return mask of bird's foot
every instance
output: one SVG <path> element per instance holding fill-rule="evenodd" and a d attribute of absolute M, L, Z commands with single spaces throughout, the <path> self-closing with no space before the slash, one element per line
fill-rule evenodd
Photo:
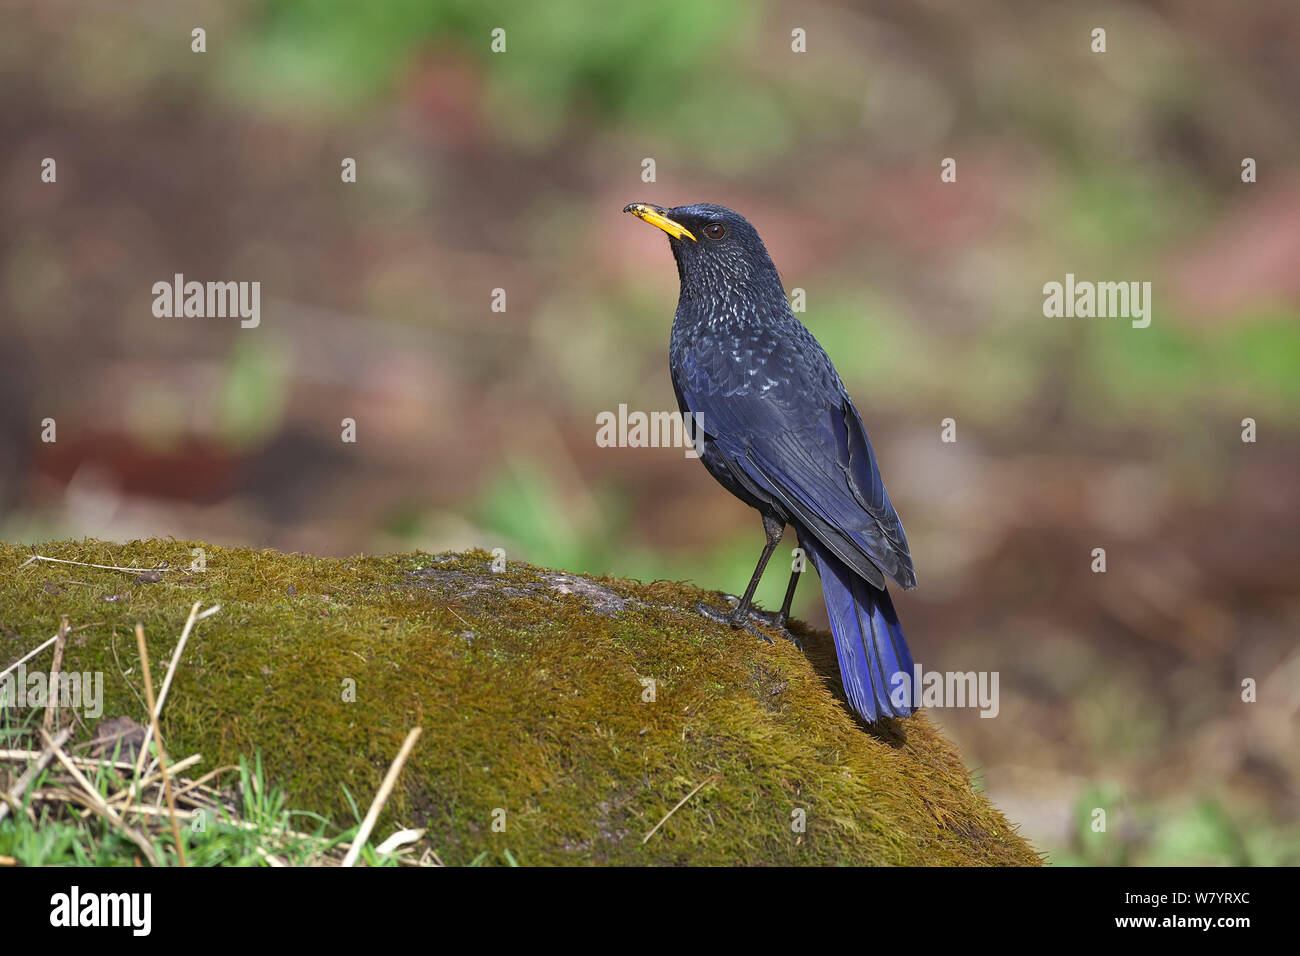
<path fill-rule="evenodd" d="M 802 652 L 803 648 L 802 641 L 788 629 L 789 618 L 777 612 L 765 612 L 750 608 L 749 613 L 750 617 L 758 620 L 777 632 L 785 639 L 791 643 Z"/>
<path fill-rule="evenodd" d="M 802 642 L 787 630 L 785 622 L 779 614 L 758 611 L 752 608 L 742 612 L 737 599 L 727 595 L 728 600 L 738 605 L 729 612 L 720 612 L 701 602 L 697 603 L 696 610 L 704 616 L 718 623 L 725 624 L 733 628 L 746 630 L 759 639 L 767 643 L 774 643 L 773 639 L 754 626 L 755 621 L 775 630 L 798 649 L 803 650 Z"/>
<path fill-rule="evenodd" d="M 743 628 L 759 639 L 767 643 L 774 643 L 772 638 L 763 633 L 750 623 L 747 615 L 737 614 L 737 608 L 725 614 L 715 610 L 702 602 L 698 602 L 695 609 L 704 616 L 718 623 L 737 629 Z"/>

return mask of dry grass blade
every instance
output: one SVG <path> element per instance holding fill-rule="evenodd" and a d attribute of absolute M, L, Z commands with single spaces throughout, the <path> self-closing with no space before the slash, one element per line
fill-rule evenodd
<path fill-rule="evenodd" d="M 342 865 L 346 867 L 354 866 L 359 855 L 374 826 L 376 821 L 394 786 L 402 768 L 421 732 L 421 728 L 417 726 L 409 732 L 396 757 L 390 766 L 353 842 L 346 855 Z"/>
<path fill-rule="evenodd" d="M 239 767 L 235 765 L 225 765 L 209 772 L 197 779 L 188 781 L 175 792 L 178 799 L 184 798 L 193 803 L 198 803 L 197 799 L 187 796 L 192 791 L 197 790 L 213 799 L 219 797 L 218 791 L 204 785 L 210 780 L 225 772 L 238 771 Z M 194 758 L 187 758 L 187 760 L 177 764 L 173 769 L 173 773 L 178 772 L 184 763 L 188 767 L 188 762 Z M 200 754 L 193 757 L 201 759 Z"/>
<path fill-rule="evenodd" d="M 270 853 L 263 848 L 259 846 L 254 848 L 258 855 L 267 861 L 269 866 L 276 868 L 283 868 L 289 866 L 286 862 L 278 857 Z"/>
<path fill-rule="evenodd" d="M 59 635 L 56 634 L 33 650 L 22 657 L 0 673 L 1 678 L 15 670 L 24 663 L 36 656 L 44 650 L 54 644 L 58 641 Z"/>
<path fill-rule="evenodd" d="M 56 637 L 54 656 L 49 679 L 49 693 L 43 721 L 44 728 L 48 731 L 53 730 L 57 717 L 59 693 L 59 680 L 69 627 L 68 616 L 62 615 L 60 629 Z"/>
<path fill-rule="evenodd" d="M 0 807 L 0 822 L 4 819 L 21 798 L 31 784 L 55 757 L 55 751 L 66 742 L 71 733 L 70 727 L 59 732 L 39 755 L 36 760 L 18 779 L 8 793 L 6 801 Z"/>
<path fill-rule="evenodd" d="M 385 855 L 417 841 L 425 835 L 425 828 L 409 828 L 398 830 L 377 846 L 376 851 L 380 856 Z"/>
<path fill-rule="evenodd" d="M 67 564 L 107 570 L 140 573 L 144 573 L 152 571 L 161 573 L 163 572 L 181 570 L 177 568 L 170 568 L 164 565 L 151 568 L 143 568 L 102 565 L 65 559 L 61 559 L 39 555 L 33 555 L 18 568 L 20 569 L 35 561 Z"/>
<path fill-rule="evenodd" d="M 114 761 L 104 758 L 88 758 L 70 754 L 69 758 L 82 768 L 96 770 L 106 768 L 128 771 L 133 770 L 133 764 L 126 761 Z M 26 762 L 39 756 L 41 751 L 25 749 L 0 749 L 0 760 L 17 760 Z"/>
<path fill-rule="evenodd" d="M 118 814 L 103 801 L 93 784 L 85 777 L 59 745 L 55 744 L 48 733 L 44 729 L 40 728 L 42 738 L 48 748 L 52 749 L 55 756 L 77 783 L 81 789 L 79 796 L 93 810 L 105 819 L 138 847 L 151 865 L 158 866 L 159 860 L 152 846 L 140 832 L 126 824 Z"/>
<path fill-rule="evenodd" d="M 708 783 L 721 779 L 720 777 L 715 775 L 707 777 L 676 804 L 646 835 L 643 839 L 643 846 L 658 831 L 669 818 Z"/>
<path fill-rule="evenodd" d="M 147 757 L 150 740 L 154 731 L 154 724 L 164 705 L 182 653 L 195 623 L 213 615 L 220 611 L 220 605 L 215 605 L 201 613 L 197 613 L 202 602 L 195 602 L 191 609 L 190 613 L 172 657 L 155 705 L 149 708 L 151 720 L 147 728 L 135 766 L 138 775 Z"/>
<path fill-rule="evenodd" d="M 158 723 L 158 711 L 155 707 L 151 674 L 143 626 L 138 622 L 135 629 L 150 719 L 150 725 L 157 743 L 159 766 L 162 776 L 164 792 L 170 813 L 170 822 L 179 862 L 182 867 L 186 866 L 183 841 L 181 837 L 167 764 L 165 748 Z M 196 603 L 192 609 L 190 617 L 192 621 L 199 605 Z"/>
<path fill-rule="evenodd" d="M 161 773 L 151 773 L 140 778 L 107 798 L 107 803 L 112 806 L 127 803 L 134 799 L 136 795 L 142 793 L 149 787 L 159 782 L 162 778 Z M 199 754 L 194 754 L 177 763 L 169 768 L 169 773 L 173 776 L 200 762 L 203 757 Z"/>
<path fill-rule="evenodd" d="M 21 665 L 39 654 L 44 650 L 57 642 L 60 635 L 56 634 L 0 672 L 0 679 L 15 670 Z M 103 623 L 102 620 L 71 629 L 68 633 L 74 633 Z"/>

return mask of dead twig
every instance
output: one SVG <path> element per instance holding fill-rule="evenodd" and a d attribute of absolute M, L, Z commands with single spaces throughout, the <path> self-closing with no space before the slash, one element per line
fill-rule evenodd
<path fill-rule="evenodd" d="M 186 867 L 184 847 L 176 814 L 176 809 L 167 764 L 166 753 L 158 722 L 158 713 L 154 706 L 154 699 L 151 675 L 143 626 L 138 622 L 135 629 L 139 654 L 141 662 L 147 702 L 150 715 L 150 725 L 157 743 L 159 766 L 162 776 L 164 792 L 170 813 L 171 827 L 180 865 Z M 198 606 L 197 602 L 191 612 L 191 621 Z"/>
<path fill-rule="evenodd" d="M 102 565 L 66 559 L 61 559 L 39 555 L 33 555 L 18 568 L 20 569 L 35 561 L 41 561 L 68 564 L 108 570 L 139 573 L 175 571 L 181 569 L 169 567 L 164 563 L 152 568 L 142 568 Z"/>
<path fill-rule="evenodd" d="M 396 757 L 390 766 L 352 844 L 345 857 L 342 866 L 347 867 L 354 866 L 363 846 L 374 826 L 376 821 L 394 786 L 402 768 L 421 733 L 421 727 L 415 726 L 407 735 Z"/>
<path fill-rule="evenodd" d="M 148 707 L 151 717 L 156 719 L 160 715 L 182 653 L 195 623 L 213 615 L 220 611 L 221 605 L 216 605 L 198 614 L 202 602 L 195 602 L 192 608 L 170 662 L 155 706 Z M 153 730 L 154 721 L 152 720 L 147 728 L 135 765 L 137 776 L 144 764 Z"/>
<path fill-rule="evenodd" d="M 123 761 L 113 762 L 106 759 L 97 759 L 70 755 L 70 758 L 80 766 L 87 769 L 99 769 L 103 767 L 129 771 L 133 769 L 133 764 Z M 43 751 L 25 749 L 0 749 L 0 760 L 17 761 L 26 762 L 39 757 Z"/>
<path fill-rule="evenodd" d="M 92 809 L 105 819 L 138 847 L 151 865 L 158 866 L 159 860 L 153 848 L 148 841 L 139 831 L 125 823 L 117 813 L 103 801 L 95 788 L 63 751 L 60 745 L 56 745 L 44 728 L 40 728 L 41 735 L 48 748 L 52 748 L 55 756 L 82 789 L 77 795 Z"/>
<path fill-rule="evenodd" d="M 643 839 L 643 846 L 657 832 L 670 817 L 707 784 L 713 781 L 719 780 L 722 778 L 716 775 L 707 777 L 676 804 L 646 835 Z"/>
<path fill-rule="evenodd" d="M 219 800 L 220 795 L 218 791 L 213 788 L 205 786 L 206 782 L 225 772 L 238 771 L 238 767 L 234 765 L 225 765 L 210 772 L 195 780 L 187 781 L 185 785 L 176 791 L 176 799 L 184 799 L 191 803 L 200 803 L 197 799 L 188 795 L 191 791 L 198 790 L 211 800 Z M 173 774 L 180 768 L 179 764 L 173 768 Z"/>
<path fill-rule="evenodd" d="M 0 672 L 0 679 L 15 670 L 21 665 L 58 641 L 60 635 L 57 633 L 39 646 Z M 101 621 L 80 626 L 69 630 L 68 634 L 74 633 L 95 626 L 105 623 Z"/>
<path fill-rule="evenodd" d="M 4 671 L 0 671 L 0 678 L 15 670 L 21 665 L 34 657 L 50 646 L 57 642 L 59 635 L 57 634 L 52 637 L 8 667 Z"/>
<path fill-rule="evenodd" d="M 71 733 L 71 728 L 62 729 L 37 757 L 35 763 L 29 766 L 13 785 L 6 796 L 6 800 L 0 807 L 0 821 L 4 820 L 11 808 L 15 806 L 31 784 L 45 769 L 54 758 L 56 749 L 66 742 Z"/>
<path fill-rule="evenodd" d="M 115 806 L 126 803 L 149 787 L 154 785 L 162 778 L 162 774 L 156 772 L 147 774 L 107 798 L 106 802 L 110 805 Z M 201 754 L 194 754 L 177 763 L 170 767 L 168 773 L 175 775 L 202 761 Z"/>
<path fill-rule="evenodd" d="M 68 616 L 62 615 L 60 629 L 56 637 L 53 661 L 49 681 L 49 690 L 43 722 L 44 728 L 49 731 L 54 729 L 54 724 L 57 718 L 59 691 L 59 678 L 69 627 Z"/>

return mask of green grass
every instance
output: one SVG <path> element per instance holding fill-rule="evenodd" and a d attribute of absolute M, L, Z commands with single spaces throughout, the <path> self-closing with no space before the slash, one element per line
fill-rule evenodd
<path fill-rule="evenodd" d="M 1180 800 L 1141 802 L 1116 785 L 1097 785 L 1082 793 L 1075 806 L 1075 826 L 1067 845 L 1052 850 L 1051 859 L 1056 866 L 1295 866 L 1300 860 L 1300 830 L 1293 826 L 1279 828 L 1267 823 L 1267 816 L 1230 808 L 1221 800 L 1205 794 L 1191 794 Z M 1105 810 L 1105 829 L 1099 828 L 1097 810 Z"/>
<path fill-rule="evenodd" d="M 186 820 L 180 828 L 187 866 L 228 866 L 271 865 L 270 858 L 289 865 L 316 865 L 341 859 L 341 847 L 356 835 L 360 819 L 343 829 L 316 813 L 288 809 L 285 791 L 267 781 L 259 754 L 251 760 L 240 758 L 234 791 L 239 797 L 235 812 L 221 805 L 201 823 Z M 96 814 L 80 812 L 80 804 L 66 800 L 40 800 L 35 806 L 30 796 L 47 788 L 71 785 L 56 762 L 34 780 L 15 811 L 0 823 L 0 857 L 10 857 L 20 866 L 128 866 L 143 862 L 141 850 L 116 827 Z M 178 865 L 180 861 L 172 833 L 164 817 L 141 817 L 126 810 L 125 819 L 145 834 L 161 865 Z M 84 771 L 101 799 L 130 785 L 131 777 L 107 760 L 96 769 Z M 378 855 L 370 842 L 362 851 L 360 859 L 369 866 L 396 866 L 395 854 Z M 3 735 L 11 740 L 31 736 L 30 728 L 6 728 Z"/>

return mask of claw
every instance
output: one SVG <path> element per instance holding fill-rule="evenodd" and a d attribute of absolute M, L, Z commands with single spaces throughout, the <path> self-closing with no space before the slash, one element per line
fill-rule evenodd
<path fill-rule="evenodd" d="M 754 627 L 750 620 L 757 621 L 777 631 L 798 649 L 803 652 L 802 642 L 787 629 L 785 620 L 778 614 L 759 611 L 751 608 L 745 616 L 738 614 L 738 606 L 727 613 L 718 612 L 702 602 L 695 605 L 697 611 L 711 620 L 738 629 L 743 628 L 766 643 L 774 643 L 771 637 Z M 726 596 L 729 602 L 735 602 L 734 598 Z"/>
<path fill-rule="evenodd" d="M 718 623 L 727 625 L 735 629 L 743 628 L 759 639 L 767 643 L 775 643 L 772 639 L 753 626 L 747 619 L 737 615 L 735 611 L 725 614 L 714 610 L 702 602 L 698 602 L 695 607 L 700 614 Z"/>

